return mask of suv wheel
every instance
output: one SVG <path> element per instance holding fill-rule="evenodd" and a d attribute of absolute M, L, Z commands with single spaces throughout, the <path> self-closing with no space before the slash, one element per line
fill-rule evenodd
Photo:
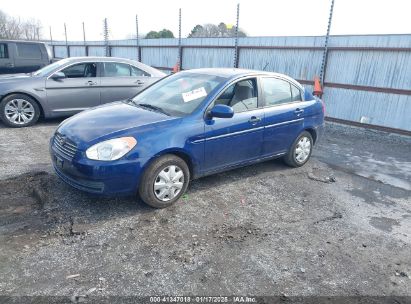
<path fill-rule="evenodd" d="M 32 125 L 36 123 L 39 118 L 40 114 L 40 109 L 36 101 L 30 97 L 26 95 L 20 94 L 13 94 L 6 97 L 1 101 L 0 106 L 0 118 L 7 126 L 12 127 L 24 127 Z"/>
<path fill-rule="evenodd" d="M 165 155 L 153 161 L 144 172 L 139 187 L 139 193 L 142 200 L 149 205 L 156 208 L 164 208 L 170 206 L 175 202 L 183 195 L 187 188 L 189 183 L 190 177 L 189 169 L 184 160 L 174 155 Z"/>
<path fill-rule="evenodd" d="M 294 142 L 289 152 L 284 158 L 286 164 L 292 167 L 299 167 L 304 165 L 309 159 L 311 155 L 312 151 L 313 143 L 313 139 L 310 133 L 304 130 L 297 138 Z"/>

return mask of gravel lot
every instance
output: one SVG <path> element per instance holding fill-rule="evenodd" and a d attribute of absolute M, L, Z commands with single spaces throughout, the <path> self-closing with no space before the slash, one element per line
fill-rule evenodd
<path fill-rule="evenodd" d="M 325 135 L 317 146 L 313 158 L 304 168 L 291 169 L 276 160 L 211 176 L 194 181 L 181 202 L 167 209 L 155 210 L 133 198 L 121 199 L 95 198 L 71 188 L 59 180 L 52 171 L 48 154 L 48 140 L 60 121 L 48 121 L 25 129 L 10 129 L 0 126 L 0 294 L 13 296 L 30 295 L 80 296 L 141 295 L 267 295 L 300 296 L 310 295 L 333 296 L 382 295 L 411 296 L 411 138 L 327 123 Z"/>

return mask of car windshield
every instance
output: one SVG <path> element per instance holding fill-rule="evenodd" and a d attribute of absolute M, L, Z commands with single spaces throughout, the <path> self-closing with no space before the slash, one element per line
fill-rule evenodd
<path fill-rule="evenodd" d="M 40 76 L 38 77 L 46 76 L 51 72 L 60 67 L 64 65 L 67 61 L 65 60 L 60 60 L 56 62 L 55 62 L 44 67 L 32 73 L 33 76 Z"/>
<path fill-rule="evenodd" d="M 219 76 L 187 72 L 182 72 L 163 79 L 140 93 L 131 100 L 132 104 L 152 110 L 162 112 L 168 115 L 177 116 L 185 116 L 191 114 L 202 102 L 208 95 L 212 91 L 216 88 L 216 86 L 227 79 Z"/>

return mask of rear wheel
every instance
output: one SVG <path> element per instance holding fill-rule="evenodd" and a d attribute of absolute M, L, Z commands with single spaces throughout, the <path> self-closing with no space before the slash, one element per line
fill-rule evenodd
<path fill-rule="evenodd" d="M 292 167 L 299 167 L 304 165 L 309 159 L 311 155 L 312 151 L 313 143 L 313 139 L 310 133 L 304 130 L 297 138 L 294 142 L 289 152 L 284 158 L 286 164 Z"/>
<path fill-rule="evenodd" d="M 139 187 L 139 193 L 142 200 L 149 205 L 156 208 L 164 208 L 170 206 L 175 202 L 183 195 L 187 188 L 189 183 L 190 177 L 189 169 L 184 160 L 174 155 L 165 155 L 155 160 L 154 160 L 144 172 Z"/>
<path fill-rule="evenodd" d="M 7 126 L 12 127 L 24 127 L 32 125 L 36 123 L 39 118 L 40 114 L 40 109 L 36 101 L 32 98 L 26 95 L 20 94 L 11 94 L 3 99 L 0 104 L 0 118 Z"/>

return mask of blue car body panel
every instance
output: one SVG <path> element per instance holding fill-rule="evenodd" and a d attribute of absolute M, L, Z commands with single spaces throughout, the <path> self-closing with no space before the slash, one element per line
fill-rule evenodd
<path fill-rule="evenodd" d="M 270 158 L 285 155 L 298 135 L 305 130 L 309 130 L 315 139 L 321 135 L 324 117 L 321 101 L 309 94 L 305 94 L 304 101 L 263 108 L 237 113 L 231 118 L 208 118 L 206 114 L 210 104 L 228 85 L 245 77 L 258 77 L 265 72 L 253 72 L 226 68 L 223 72 L 226 77 L 226 81 L 218 85 L 192 114 L 182 117 L 174 117 L 121 102 L 112 103 L 84 111 L 64 121 L 55 133 L 73 142 L 76 147 L 74 155 L 68 155 L 55 143 L 58 139 L 55 135 L 50 141 L 50 152 L 54 167 L 59 177 L 72 186 L 87 192 L 111 195 L 128 195 L 136 193 L 142 173 L 152 160 L 162 155 L 170 153 L 176 154 L 188 162 L 192 178 L 197 178 L 202 176 Z M 125 136 L 131 136 L 137 139 L 137 145 L 123 157 L 114 161 L 103 161 L 91 160 L 86 157 L 86 149 L 99 142 Z M 213 73 L 211 68 L 207 73 Z"/>

